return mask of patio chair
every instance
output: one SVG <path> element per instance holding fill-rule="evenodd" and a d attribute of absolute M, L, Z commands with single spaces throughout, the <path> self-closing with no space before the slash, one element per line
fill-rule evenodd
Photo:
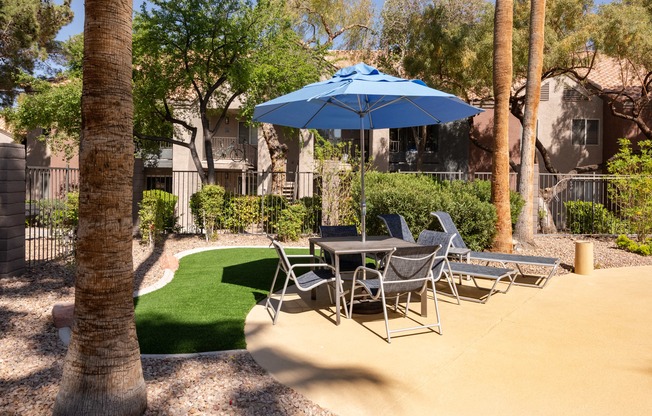
<path fill-rule="evenodd" d="M 417 244 L 427 246 L 434 246 L 438 245 L 442 247 L 438 252 L 438 256 L 433 265 L 433 275 L 441 277 L 442 273 L 446 276 L 446 280 L 451 290 L 452 296 L 456 298 L 458 304 L 460 304 L 460 299 L 454 282 L 453 275 L 448 258 L 448 252 L 455 233 L 450 233 L 438 232 L 430 230 L 423 230 L 420 234 L 417 240 Z M 441 279 L 438 278 L 434 281 L 436 282 Z"/>
<path fill-rule="evenodd" d="M 276 323 L 280 312 L 289 282 L 293 281 L 298 290 L 306 292 L 316 288 L 322 285 L 336 282 L 336 278 L 334 272 L 334 268 L 330 265 L 322 262 L 318 262 L 320 259 L 310 255 L 287 255 L 282 245 L 277 241 L 273 239 L 272 243 L 279 257 L 279 261 L 265 305 L 274 324 Z M 275 296 L 274 289 L 278 275 L 281 271 L 286 274 L 284 285 L 278 298 L 278 303 L 276 307 L 271 303 Z M 312 270 L 297 276 L 296 268 L 308 268 Z M 306 263 L 291 264 L 290 259 L 305 259 Z M 329 295 L 332 303 L 332 298 L 330 290 L 330 286 L 328 286 Z"/>
<path fill-rule="evenodd" d="M 357 228 L 353 225 L 331 226 L 320 225 L 320 237 L 347 237 L 358 236 Z M 350 255 L 343 255 L 339 256 L 340 273 L 351 274 L 354 272 L 357 267 L 365 265 L 364 262 L 365 257 L 362 255 L 352 254 Z M 322 255 L 325 262 L 333 266 L 334 266 L 334 261 L 330 253 L 324 251 Z"/>
<path fill-rule="evenodd" d="M 362 266 L 357 268 L 353 277 L 353 288 L 351 292 L 351 301 L 349 305 L 349 317 L 353 312 L 354 301 L 356 296 L 355 289 L 359 287 L 364 295 L 376 300 L 381 299 L 387 335 L 387 342 L 391 344 L 391 334 L 396 332 L 409 331 L 417 329 L 439 327 L 438 334 L 442 333 L 441 323 L 438 306 L 437 297 L 433 296 L 434 300 L 437 323 L 433 324 L 424 324 L 408 328 L 390 330 L 387 309 L 387 297 L 394 297 L 398 298 L 403 294 L 415 292 L 425 297 L 429 282 L 435 289 L 435 283 L 432 268 L 434 262 L 437 258 L 436 253 L 440 246 L 419 246 L 421 247 L 398 248 L 388 254 L 384 270 L 379 270 Z M 406 316 L 409 308 L 409 299 L 405 307 L 404 316 Z"/>
<path fill-rule="evenodd" d="M 403 216 L 399 214 L 383 214 L 378 216 L 384 223 L 391 237 L 399 238 L 409 242 L 415 243 L 414 238 Z"/>
<path fill-rule="evenodd" d="M 559 258 L 526 255 L 492 252 L 481 252 L 469 250 L 466 255 L 469 259 L 484 262 L 487 264 L 497 263 L 502 267 L 506 267 L 511 264 L 515 265 L 521 277 L 522 283 L 514 279 L 513 284 L 525 286 L 541 288 L 545 287 L 557 269 L 560 263 Z M 449 214 L 442 211 L 439 211 L 430 213 L 437 218 L 443 230 L 450 233 L 457 233 L 452 242 L 453 247 L 464 249 L 468 249 L 459 233 Z M 523 266 L 533 266 L 551 270 L 546 274 L 526 274 L 523 270 Z"/>

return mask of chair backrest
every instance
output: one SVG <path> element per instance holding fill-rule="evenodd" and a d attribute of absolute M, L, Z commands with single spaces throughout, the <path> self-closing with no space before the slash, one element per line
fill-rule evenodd
<path fill-rule="evenodd" d="M 320 233 L 321 237 L 341 237 L 356 236 L 358 235 L 357 228 L 353 225 L 331 226 L 320 225 Z"/>
<path fill-rule="evenodd" d="M 377 216 L 384 222 L 387 229 L 391 237 L 399 238 L 409 242 L 414 243 L 415 241 L 413 236 L 403 216 L 399 214 L 383 214 Z"/>
<path fill-rule="evenodd" d="M 353 225 L 348 225 L 328 226 L 322 225 L 319 227 L 321 237 L 343 237 L 358 236 L 357 228 Z M 363 265 L 362 255 L 350 254 L 352 255 L 340 255 L 340 271 L 353 271 L 359 266 Z M 324 260 L 329 264 L 334 265 L 334 262 L 329 252 L 324 252 Z"/>
<path fill-rule="evenodd" d="M 438 220 L 444 232 L 457 234 L 453 237 L 452 243 L 453 247 L 460 248 L 468 248 L 464 242 L 452 219 L 448 213 L 443 211 L 438 211 L 430 213 L 438 219 Z"/>
<path fill-rule="evenodd" d="M 448 252 L 453 240 L 456 235 L 455 233 L 451 233 L 429 230 L 425 230 L 418 236 L 418 244 L 426 246 L 441 245 L 442 249 L 438 253 L 438 255 L 433 264 L 432 270 L 435 280 L 438 280 L 441 275 L 445 264 L 445 260 L 448 255 Z"/>
<path fill-rule="evenodd" d="M 283 246 L 276 240 L 272 240 L 272 243 L 279 257 L 279 263 L 281 267 L 281 269 L 286 273 L 290 271 L 291 265 L 289 259 L 286 254 Z"/>
<path fill-rule="evenodd" d="M 441 246 L 420 246 L 416 247 L 398 248 L 391 252 L 387 260 L 386 266 L 383 273 L 383 290 L 387 294 L 416 291 L 422 289 L 429 279 L 434 259 Z"/>

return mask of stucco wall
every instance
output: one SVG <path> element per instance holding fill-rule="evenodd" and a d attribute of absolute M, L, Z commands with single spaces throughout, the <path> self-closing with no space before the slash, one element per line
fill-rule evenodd
<path fill-rule="evenodd" d="M 473 137 L 486 147 L 491 148 L 493 144 L 494 111 L 492 107 L 477 115 L 473 119 L 473 130 L 471 134 Z M 474 172 L 491 172 L 492 168 L 492 154 L 483 150 L 469 141 L 468 145 L 469 163 L 469 171 Z M 520 122 L 517 118 L 510 114 L 509 123 L 509 146 L 510 158 L 516 163 L 520 163 L 520 142 L 522 134 L 522 127 Z"/>
<path fill-rule="evenodd" d="M 603 159 L 603 133 L 604 129 L 603 114 L 603 103 L 601 99 L 586 93 L 586 100 L 576 101 L 563 101 L 563 91 L 566 86 L 573 88 L 580 92 L 584 92 L 583 88 L 567 77 L 559 77 L 545 82 L 550 83 L 549 92 L 549 101 L 540 101 L 539 112 L 539 138 L 544 147 L 548 149 L 552 163 L 560 172 L 567 172 L 578 166 L 601 163 Z M 573 145 L 572 140 L 572 119 L 599 119 L 599 137 L 597 145 Z M 543 160 L 539 158 L 539 164 L 544 170 Z"/>

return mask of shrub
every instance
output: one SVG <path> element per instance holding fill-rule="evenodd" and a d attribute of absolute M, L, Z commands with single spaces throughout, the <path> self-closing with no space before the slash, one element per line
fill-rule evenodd
<path fill-rule="evenodd" d="M 487 180 L 476 180 L 472 182 L 456 181 L 453 182 L 453 186 L 462 184 L 461 192 L 473 192 L 481 201 L 491 203 L 491 182 Z M 510 207 L 512 228 L 518 222 L 518 218 L 525 202 L 521 195 L 517 192 L 510 190 Z"/>
<path fill-rule="evenodd" d="M 643 243 L 647 240 L 647 235 L 652 234 L 652 140 L 643 140 L 638 143 L 639 151 L 634 153 L 629 139 L 621 139 L 619 152 L 607 163 L 609 172 L 619 176 L 610 182 L 609 195 L 618 206 L 624 218 L 628 219 L 629 223 L 633 226 L 639 241 Z"/>
<path fill-rule="evenodd" d="M 624 231 L 622 222 L 602 204 L 583 201 L 569 201 L 564 204 L 566 208 L 567 218 L 566 222 L 568 230 L 573 234 L 615 234 Z"/>
<path fill-rule="evenodd" d="M 230 195 L 225 200 L 223 219 L 222 223 L 224 227 L 233 232 L 239 232 L 243 231 L 252 224 L 260 221 L 260 197 L 247 195 L 239 196 Z"/>
<path fill-rule="evenodd" d="M 495 231 L 496 213 L 493 205 L 479 198 L 471 183 L 458 182 L 460 183 L 438 182 L 424 175 L 398 174 L 371 172 L 366 178 L 367 214 L 367 234 L 386 234 L 387 232 L 377 215 L 388 213 L 402 214 L 416 239 L 423 229 L 438 229 L 438 224 L 430 212 L 439 210 L 449 212 L 464 240 L 473 250 L 482 250 L 491 244 Z M 360 192 L 358 184 L 354 189 L 354 199 L 359 206 Z"/>
<path fill-rule="evenodd" d="M 306 209 L 306 214 L 303 223 L 302 228 L 304 232 L 313 233 L 317 233 L 320 225 L 321 225 L 322 211 L 321 199 L 317 196 L 313 197 L 305 197 L 300 199 L 299 201 Z"/>
<path fill-rule="evenodd" d="M 143 241 L 153 246 L 163 232 L 171 232 L 175 230 L 177 217 L 175 215 L 175 208 L 178 197 L 170 193 L 160 190 L 149 190 L 143 192 L 143 196 L 142 200 L 139 204 L 139 215 L 140 223 L 139 228 L 141 235 Z"/>
<path fill-rule="evenodd" d="M 190 201 L 190 208 L 197 228 L 206 230 L 206 237 L 207 241 L 216 236 L 215 229 L 216 225 L 221 221 L 224 203 L 224 188 L 218 185 L 204 185 L 201 190 L 191 196 Z"/>
<path fill-rule="evenodd" d="M 59 199 L 47 199 L 38 201 L 37 206 L 38 213 L 34 219 L 38 226 L 59 230 L 65 233 L 69 231 L 76 233 L 78 222 L 79 196 L 79 192 L 69 192 L 66 196 L 65 200 Z"/>
<path fill-rule="evenodd" d="M 301 234 L 302 225 L 307 212 L 306 207 L 302 204 L 298 203 L 289 206 L 281 211 L 275 229 L 277 234 L 277 238 L 281 241 L 297 241 Z"/>
<path fill-rule="evenodd" d="M 648 256 L 652 254 L 652 238 L 643 243 L 632 240 L 625 235 L 620 235 L 616 241 L 616 245 L 620 248 L 625 250 L 631 252 L 645 256 Z"/>
<path fill-rule="evenodd" d="M 279 218 L 281 211 L 286 208 L 288 204 L 286 199 L 280 195 L 270 194 L 263 197 L 261 202 L 263 219 L 262 220 L 264 229 L 268 232 L 272 232 Z"/>

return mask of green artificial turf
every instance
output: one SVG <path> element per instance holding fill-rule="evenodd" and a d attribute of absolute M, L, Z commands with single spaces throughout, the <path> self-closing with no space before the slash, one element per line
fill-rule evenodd
<path fill-rule="evenodd" d="M 246 348 L 244 333 L 244 324 L 246 316 L 255 304 L 267 296 L 279 260 L 273 248 L 234 248 L 205 251 L 183 257 L 173 280 L 163 288 L 135 299 L 136 323 L 141 352 L 146 354 L 185 353 L 239 349 Z M 287 253 L 307 253 L 305 249 L 291 249 Z M 277 280 L 277 287 L 282 286 L 283 276 Z"/>

